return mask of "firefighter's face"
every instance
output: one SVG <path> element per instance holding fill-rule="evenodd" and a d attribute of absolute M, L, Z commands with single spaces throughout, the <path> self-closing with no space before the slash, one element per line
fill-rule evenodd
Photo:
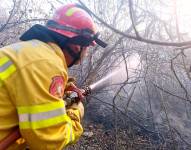
<path fill-rule="evenodd" d="M 83 47 L 82 50 L 80 58 L 81 59 L 74 64 L 79 64 L 83 61 L 86 56 L 87 58 L 87 53 L 88 47 Z"/>
<path fill-rule="evenodd" d="M 80 59 L 75 63 L 76 65 L 81 63 L 84 59 L 86 56 L 87 58 L 87 51 L 89 47 L 83 47 L 82 50 L 80 57 Z M 80 47 L 81 46 L 75 45 L 71 45 L 73 44 L 69 45 L 72 50 L 77 53 L 81 50 Z"/>

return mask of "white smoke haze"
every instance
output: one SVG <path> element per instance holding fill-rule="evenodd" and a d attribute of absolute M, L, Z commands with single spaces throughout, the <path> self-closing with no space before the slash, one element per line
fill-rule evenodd
<path fill-rule="evenodd" d="M 92 116 L 96 117 L 96 115 L 100 113 L 104 115 L 95 119 L 99 119 L 102 117 L 105 122 L 110 119 L 112 124 L 114 114 L 111 106 L 115 104 L 116 107 L 125 114 L 129 114 L 143 126 L 155 132 L 167 134 L 165 141 L 162 145 L 169 143 L 173 145 L 173 140 L 174 136 L 177 141 L 182 141 L 173 129 L 176 128 L 187 142 L 191 144 L 191 103 L 186 101 L 191 99 L 190 93 L 191 89 L 191 80 L 189 71 L 191 62 L 191 52 L 190 48 L 186 48 L 183 53 L 176 47 L 172 47 L 161 45 L 155 45 L 128 38 L 110 29 L 94 17 L 96 23 L 103 39 L 108 43 L 108 47 L 105 49 L 98 47 L 92 48 L 88 57 L 80 66 L 76 66 L 69 69 L 72 76 L 76 77 L 79 87 L 85 85 L 89 85 L 97 92 L 92 96 L 97 96 L 101 101 L 108 102 L 109 106 L 91 97 L 92 106 L 91 111 L 95 111 Z M 135 26 L 141 37 L 150 40 L 155 40 L 161 42 L 182 42 L 191 40 L 191 13 L 190 8 L 191 4 L 191 0 L 138 0 L 133 2 L 134 20 Z M 74 0 L 58 0 L 54 1 L 48 0 L 0 0 L 0 29 L 10 16 L 14 1 L 16 6 L 7 25 L 0 33 L 0 47 L 16 42 L 21 34 L 36 23 L 44 25 L 46 19 L 50 18 L 55 9 L 63 4 L 71 2 L 79 2 Z M 119 0 L 89 1 L 83 0 L 86 6 L 92 10 L 95 14 L 112 27 L 128 35 L 136 36 L 129 13 L 129 1 Z M 175 12 L 174 1 L 177 5 L 177 17 L 174 12 Z M 183 149 L 180 143 L 177 149 Z M 34 21 L 34 19 L 44 19 L 40 21 Z M 168 134 L 173 130 L 173 136 Z M 129 142 L 134 143 L 133 137 Z M 108 114 L 112 117 L 105 118 Z M 129 118 L 123 118 L 125 122 Z M 123 54 L 126 57 L 124 62 Z M 95 106 L 96 102 L 100 104 Z M 22 21 L 28 21 L 23 23 Z M 109 110 L 105 109 L 109 107 Z M 124 116 L 120 114 L 120 117 Z M 160 149 L 158 146 L 156 149 Z"/>

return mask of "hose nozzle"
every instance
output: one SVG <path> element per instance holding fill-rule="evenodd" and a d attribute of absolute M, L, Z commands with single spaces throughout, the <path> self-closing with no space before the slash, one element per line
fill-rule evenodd
<path fill-rule="evenodd" d="M 88 86 L 86 86 L 83 88 L 85 92 L 82 94 L 85 96 L 87 96 L 91 94 L 91 88 Z"/>

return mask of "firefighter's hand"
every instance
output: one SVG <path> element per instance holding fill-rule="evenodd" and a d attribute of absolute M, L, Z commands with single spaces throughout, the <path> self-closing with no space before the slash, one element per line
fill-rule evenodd
<path fill-rule="evenodd" d="M 66 89 L 72 85 L 70 84 L 74 84 L 75 86 L 76 82 L 76 79 L 72 77 L 69 77 L 65 88 Z"/>
<path fill-rule="evenodd" d="M 77 97 L 78 101 L 83 101 L 84 97 L 83 93 L 85 93 L 85 90 L 81 89 L 80 89 L 77 87 L 76 86 L 73 82 L 72 82 L 68 83 L 68 84 L 65 90 L 65 93 L 73 93 L 73 92 L 77 94 Z"/>
<path fill-rule="evenodd" d="M 80 100 L 78 103 L 74 103 L 70 106 L 68 106 L 68 109 L 71 109 L 69 108 L 74 109 L 78 109 L 80 113 L 80 117 L 83 118 L 84 114 L 84 107 L 82 102 Z"/>

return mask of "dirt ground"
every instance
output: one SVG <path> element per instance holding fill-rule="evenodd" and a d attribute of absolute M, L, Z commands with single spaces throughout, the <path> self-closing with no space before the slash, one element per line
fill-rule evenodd
<path fill-rule="evenodd" d="M 113 129 L 105 130 L 103 126 L 100 124 L 89 124 L 85 125 L 85 130 L 82 136 L 78 142 L 72 146 L 70 146 L 66 149 L 69 150 L 141 150 L 139 149 L 144 150 L 155 149 L 159 150 L 160 149 L 167 150 L 166 146 L 165 145 L 155 144 L 151 143 L 149 139 L 145 137 L 139 135 L 135 136 L 136 135 L 132 136 L 131 134 L 124 130 L 118 130 L 117 133 L 118 133 L 116 136 L 115 132 L 116 133 Z"/>

